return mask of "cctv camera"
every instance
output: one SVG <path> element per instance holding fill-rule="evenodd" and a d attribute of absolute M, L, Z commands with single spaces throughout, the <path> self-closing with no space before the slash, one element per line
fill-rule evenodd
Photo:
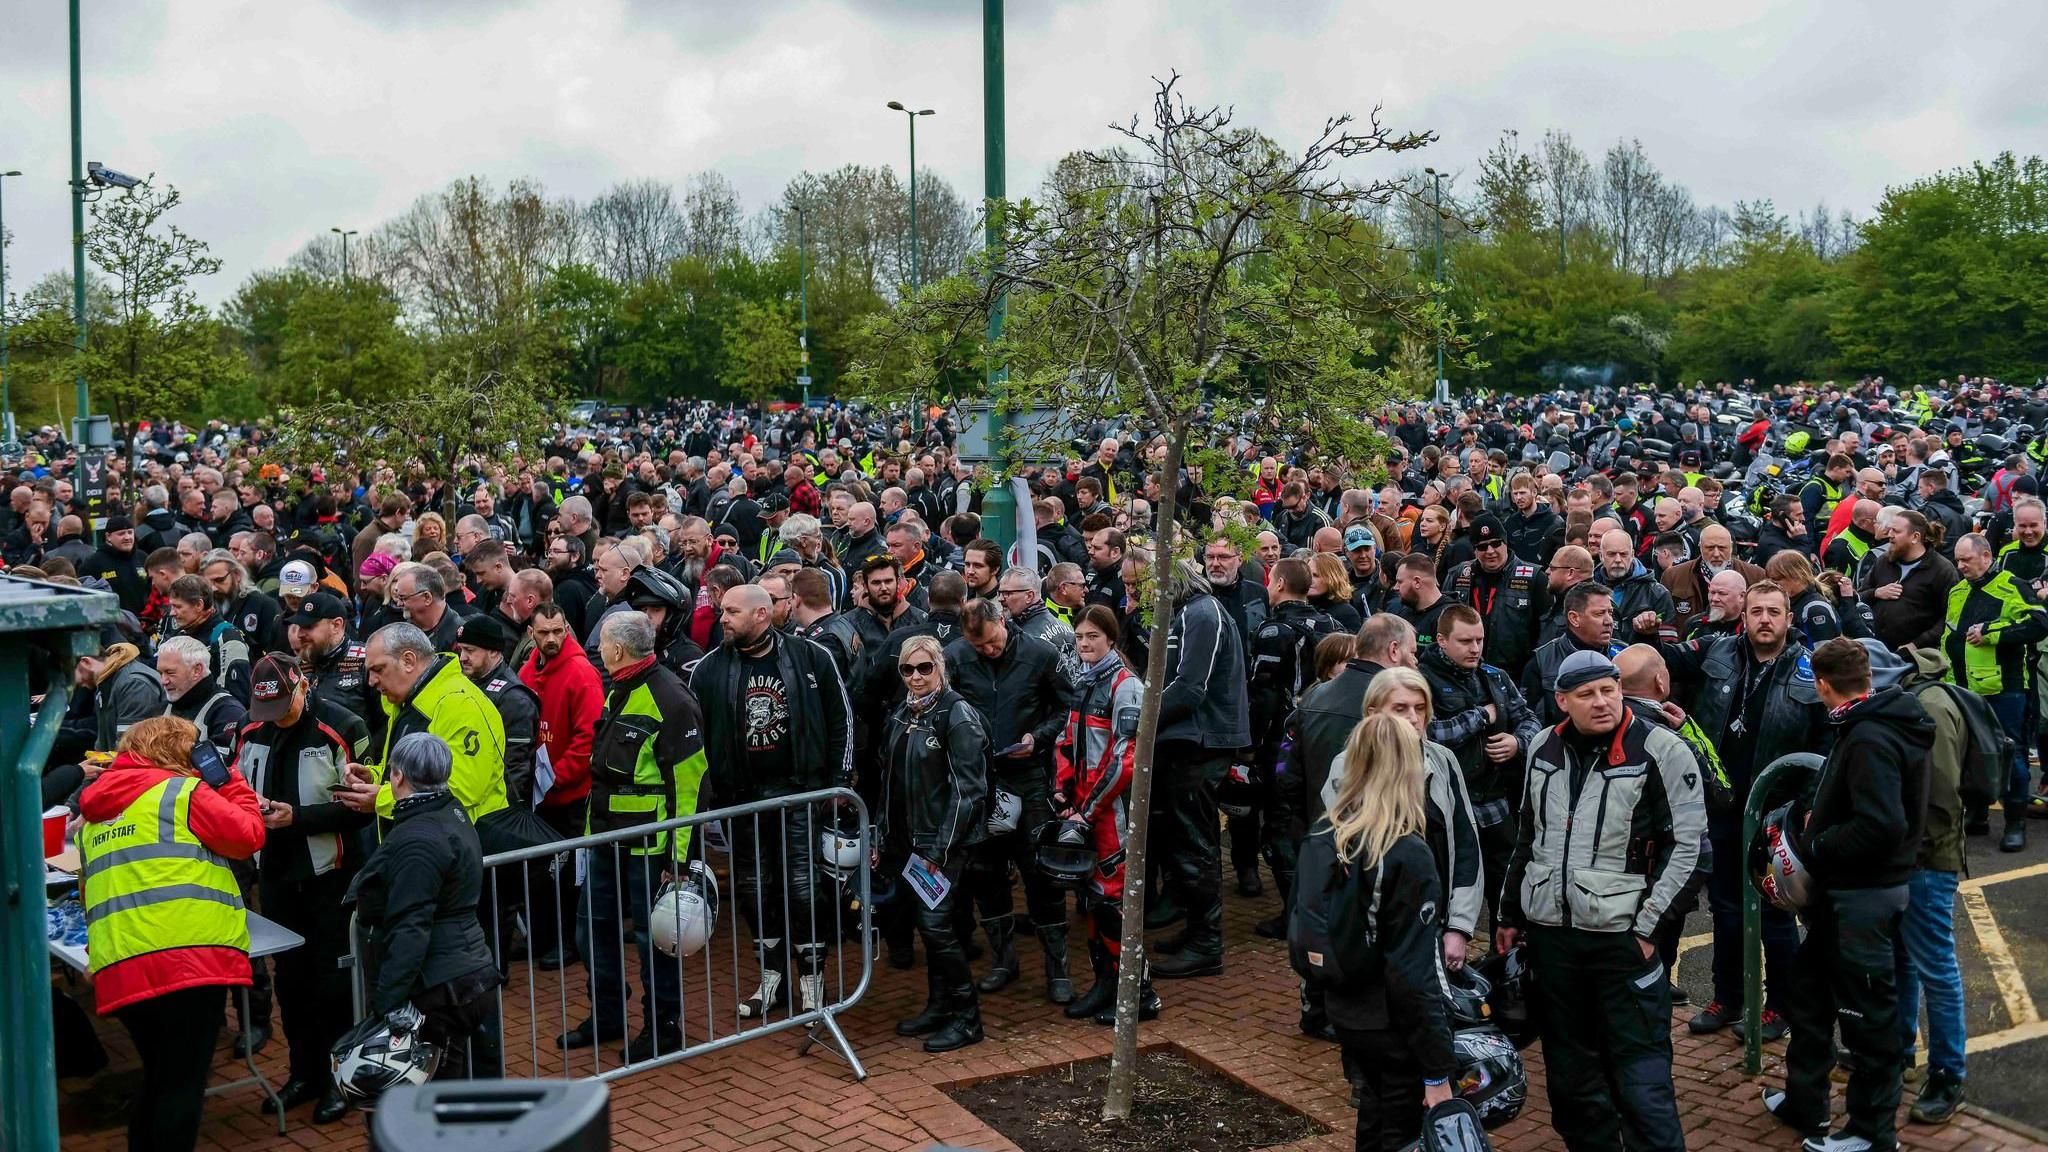
<path fill-rule="evenodd" d="M 133 189 L 142 183 L 141 179 L 114 170 L 94 161 L 87 164 L 87 176 L 89 181 L 102 187 L 109 186 L 125 189 Z"/>

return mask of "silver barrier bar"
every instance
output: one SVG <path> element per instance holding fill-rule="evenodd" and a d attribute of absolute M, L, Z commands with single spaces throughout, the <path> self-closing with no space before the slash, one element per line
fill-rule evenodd
<path fill-rule="evenodd" d="M 479 921 L 504 979 L 493 995 L 495 1011 L 473 1036 L 464 1073 L 494 1075 L 514 1066 L 535 1077 L 564 1075 L 613 1080 L 782 1032 L 804 1029 L 799 1055 L 820 1044 L 862 1080 L 867 1073 L 837 1018 L 860 1001 L 872 984 L 876 927 L 872 915 L 872 831 L 864 802 L 852 790 L 831 788 L 730 807 L 488 855 Z M 650 946 L 653 926 L 646 921 L 664 876 L 680 879 L 695 860 L 717 878 L 722 858 L 726 887 L 712 939 L 694 955 L 668 955 Z M 859 864 L 843 872 L 825 867 L 820 838 L 842 808 L 858 831 Z M 370 944 L 357 918 L 351 917 L 349 966 L 357 1020 L 368 1013 Z M 753 1018 L 738 1016 L 749 966 L 765 985 L 772 970 L 781 984 Z M 578 1029 L 580 1009 L 595 1036 L 588 1053 L 557 1047 L 557 1037 Z M 527 953 L 523 978 L 506 952 L 506 926 L 523 926 Z M 858 937 L 857 981 L 847 988 L 848 949 Z M 858 932 L 847 932 L 849 898 L 858 910 Z M 739 939 L 744 928 L 754 945 L 751 965 Z M 733 995 L 722 1011 L 717 989 L 729 984 Z M 820 916 L 817 901 L 831 899 L 833 915 Z M 560 956 L 546 971 L 537 963 L 545 953 Z M 707 844 L 707 834 L 722 833 L 723 849 Z M 721 954 L 731 966 L 729 979 L 717 971 Z M 638 1051 L 620 1053 L 618 1044 L 631 1039 Z M 667 838 L 688 836 L 687 853 Z M 714 939 L 718 933 L 730 935 L 729 952 Z M 473 1067 L 489 1051 L 491 1068 Z M 517 885 L 505 871 L 519 869 Z"/>

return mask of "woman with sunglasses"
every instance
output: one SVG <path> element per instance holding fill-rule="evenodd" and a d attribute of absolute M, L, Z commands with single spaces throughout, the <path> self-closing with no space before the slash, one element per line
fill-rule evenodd
<path fill-rule="evenodd" d="M 981 714 L 949 686 L 940 641 L 920 634 L 905 641 L 896 660 L 906 697 L 890 717 L 882 743 L 884 770 L 879 816 L 879 865 L 887 876 L 902 876 L 926 951 L 929 996 L 922 1012 L 896 1025 L 899 1036 L 924 1036 L 927 1052 L 947 1052 L 982 1041 L 983 1035 L 973 974 L 953 922 L 971 845 L 986 834 L 988 739 Z"/>

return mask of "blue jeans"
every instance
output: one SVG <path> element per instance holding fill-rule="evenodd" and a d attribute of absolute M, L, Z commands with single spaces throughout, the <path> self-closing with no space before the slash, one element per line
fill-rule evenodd
<path fill-rule="evenodd" d="M 2025 731 L 2028 693 L 2020 690 L 1985 696 L 2009 738 L 2014 741 L 2015 755 L 2003 800 L 2006 805 L 2018 805 L 2023 809 L 2029 799 L 2029 772 L 2026 755 Z"/>
<path fill-rule="evenodd" d="M 649 928 L 652 900 L 661 887 L 661 871 L 675 868 L 666 855 L 650 857 L 631 854 L 626 844 L 591 847 L 577 917 L 577 948 L 586 959 L 592 982 L 592 1019 L 598 1023 L 601 1037 L 618 1033 L 628 1016 L 622 943 L 628 929 L 621 918 L 632 920 L 631 935 L 639 961 L 642 992 L 641 1019 L 644 1025 L 669 1024 L 679 1019 L 681 1011 L 681 978 L 676 960 L 653 953 Z"/>
<path fill-rule="evenodd" d="M 1928 1060 L 1930 1068 L 1963 1080 L 1966 1069 L 1963 994 L 1955 941 L 1953 920 L 1958 881 L 1957 873 L 1924 869 L 1915 870 L 1910 882 L 1909 899 L 1895 953 L 1900 1022 L 1905 1036 L 1907 1063 L 1911 1063 L 1922 989 L 1926 993 Z"/>

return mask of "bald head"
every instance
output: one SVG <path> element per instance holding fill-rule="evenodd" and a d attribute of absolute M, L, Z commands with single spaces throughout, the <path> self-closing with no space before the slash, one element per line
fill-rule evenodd
<path fill-rule="evenodd" d="M 1742 615 L 1748 582 L 1741 572 L 1731 568 L 1722 571 L 1713 576 L 1708 586 L 1709 620 L 1716 622 L 1738 619 Z"/>
<path fill-rule="evenodd" d="M 1859 499 L 1852 510 L 1852 524 L 1858 529 L 1866 534 L 1874 533 L 1878 517 L 1883 506 L 1875 500 Z"/>
<path fill-rule="evenodd" d="M 1732 535 L 1726 527 L 1717 523 L 1710 523 L 1702 529 L 1700 536 L 1700 546 L 1702 557 L 1708 567 L 1715 569 L 1726 569 L 1734 557 Z"/>
<path fill-rule="evenodd" d="M 1662 656 L 1653 646 L 1637 644 L 1626 648 L 1614 659 L 1620 674 L 1623 693 L 1662 702 L 1668 694 L 1669 684 L 1668 669 Z"/>
<path fill-rule="evenodd" d="M 1575 545 L 1564 545 L 1554 554 L 1548 568 L 1548 584 L 1553 594 L 1560 593 L 1577 584 L 1592 577 L 1594 568 L 1594 559 L 1588 549 Z"/>
<path fill-rule="evenodd" d="M 720 626 L 727 641 L 744 650 L 755 647 L 772 629 L 772 597 L 767 590 L 756 584 L 741 584 L 726 591 L 719 599 Z"/>
<path fill-rule="evenodd" d="M 1635 563 L 1635 541 L 1626 531 L 1616 528 L 1605 533 L 1599 537 L 1599 553 L 1602 570 L 1610 583 L 1626 578 L 1633 570 Z"/>

